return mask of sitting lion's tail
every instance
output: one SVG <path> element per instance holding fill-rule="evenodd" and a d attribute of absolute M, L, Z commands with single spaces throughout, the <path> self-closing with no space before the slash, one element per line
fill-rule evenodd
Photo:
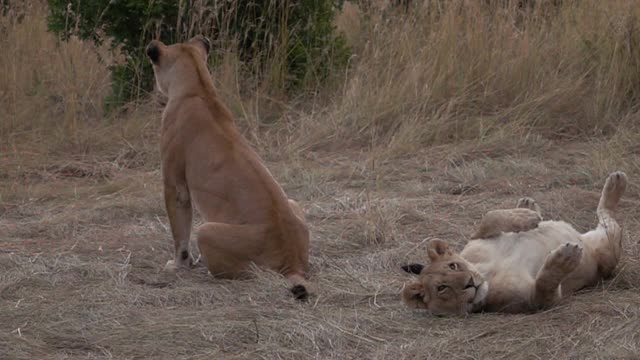
<path fill-rule="evenodd" d="M 310 294 L 308 290 L 308 285 L 306 280 L 303 275 L 297 274 L 286 275 L 291 287 L 289 288 L 291 292 L 296 300 L 304 301 L 308 300 Z"/>

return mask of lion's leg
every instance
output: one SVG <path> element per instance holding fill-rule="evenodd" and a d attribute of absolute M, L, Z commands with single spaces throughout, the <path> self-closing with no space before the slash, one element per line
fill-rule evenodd
<path fill-rule="evenodd" d="M 174 259 L 167 262 L 165 269 L 174 271 L 177 267 L 190 265 L 192 262 L 189 252 L 189 244 L 192 221 L 192 208 L 189 193 L 186 185 L 179 185 L 175 186 L 165 184 L 164 189 L 165 203 L 175 248 Z"/>
<path fill-rule="evenodd" d="M 304 300 L 308 295 L 308 285 L 304 277 L 304 264 L 287 264 L 293 258 L 306 258 L 307 253 L 295 254 L 287 254 L 287 250 L 279 249 L 269 242 L 274 239 L 267 225 L 235 225 L 209 222 L 200 226 L 197 231 L 197 239 L 202 259 L 213 276 L 225 278 L 240 278 L 248 275 L 251 263 L 267 267 L 273 270 L 280 271 L 287 279 L 290 285 L 290 290 L 297 299 Z M 303 247 L 301 251 L 307 251 Z"/>
<path fill-rule="evenodd" d="M 541 217 L 538 212 L 525 208 L 517 208 L 513 209 L 505 209 L 489 211 L 482 219 L 475 234 L 470 239 L 483 239 L 495 237 L 505 232 L 524 232 L 536 228 L 541 220 Z"/>
<path fill-rule="evenodd" d="M 574 243 L 567 243 L 560 246 L 550 253 L 547 257 L 544 264 L 537 274 L 535 282 L 532 301 L 534 306 L 539 307 L 543 307 L 550 306 L 562 296 L 560 285 L 564 278 L 577 268 L 582 258 L 582 247 Z"/>
<path fill-rule="evenodd" d="M 288 199 L 289 206 L 290 206 L 294 214 L 300 221 L 305 222 L 305 217 L 304 213 L 302 209 L 296 201 L 291 199 Z"/>
<path fill-rule="evenodd" d="M 471 239 L 488 238 L 494 237 L 504 232 L 524 232 L 536 228 L 542 219 L 540 208 L 533 198 L 525 197 L 518 200 L 515 209 L 495 210 L 488 212 L 483 218 L 476 232 Z"/>
<path fill-rule="evenodd" d="M 597 264 L 599 277 L 609 277 L 617 265 L 621 256 L 622 246 L 622 233 L 621 228 L 614 218 L 614 214 L 620 199 L 626 189 L 627 179 L 626 175 L 622 172 L 613 172 L 607 179 L 602 191 L 601 196 L 597 210 L 598 221 L 598 225 L 596 229 L 582 235 L 583 240 L 591 250 Z"/>
<path fill-rule="evenodd" d="M 240 225 L 209 222 L 200 226 L 197 230 L 197 241 L 202 259 L 213 276 L 225 278 L 239 278 L 247 275 L 252 262 L 259 263 L 260 258 L 267 250 L 268 233 L 266 225 Z"/>

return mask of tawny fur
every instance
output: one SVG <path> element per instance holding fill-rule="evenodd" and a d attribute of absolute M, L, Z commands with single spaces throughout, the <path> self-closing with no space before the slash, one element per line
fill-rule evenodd
<path fill-rule="evenodd" d="M 165 202 L 175 246 L 174 259 L 168 262 L 166 268 L 171 269 L 190 265 L 189 242 L 192 223 L 192 208 L 196 208 L 206 222 L 197 229 L 197 241 L 203 261 L 214 276 L 234 278 L 245 276 L 252 263 L 280 272 L 288 278 L 293 286 L 304 286 L 308 262 L 309 234 L 302 211 L 294 201 L 289 200 L 282 189 L 235 126 L 232 116 L 219 98 L 206 65 L 209 43 L 205 38 L 197 37 L 187 42 L 168 46 L 158 41 L 152 41 L 146 49 L 152 62 L 158 88 L 169 98 L 163 114 L 160 144 Z"/>
<path fill-rule="evenodd" d="M 543 220 L 539 212 L 528 208 L 516 208 L 514 209 L 503 209 L 490 211 L 482 219 L 475 234 L 470 239 L 476 239 L 491 238 L 507 232 L 521 232 L 528 231 L 535 228 Z"/>
<path fill-rule="evenodd" d="M 488 222 L 483 219 L 481 233 L 493 236 L 469 241 L 460 254 L 452 252 L 444 241 L 434 240 L 429 244 L 428 255 L 432 262 L 421 271 L 418 281 L 405 287 L 402 294 L 404 300 L 410 307 L 425 308 L 437 314 L 464 314 L 476 311 L 527 312 L 551 306 L 561 298 L 567 296 L 584 287 L 592 285 L 611 275 L 620 260 L 622 231 L 613 216 L 627 183 L 626 174 L 614 171 L 607 179 L 597 208 L 598 224 L 595 230 L 580 235 L 571 225 L 561 221 L 521 221 L 536 218 L 522 212 L 523 208 L 539 214 L 539 209 L 532 199 L 521 199 L 518 204 L 521 208 L 493 212 Z M 529 224 L 531 230 L 526 230 L 525 222 Z"/>

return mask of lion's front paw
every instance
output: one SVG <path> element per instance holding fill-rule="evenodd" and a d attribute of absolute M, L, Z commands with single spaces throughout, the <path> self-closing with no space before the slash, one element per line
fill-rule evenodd
<path fill-rule="evenodd" d="M 541 213 L 540 208 L 535 200 L 529 197 L 525 197 L 521 198 L 517 201 L 516 208 L 522 208 L 529 209 L 538 213 L 539 214 Z"/>
<path fill-rule="evenodd" d="M 173 260 L 168 260 L 165 266 L 164 267 L 164 271 L 173 272 L 177 271 L 178 270 L 178 266 L 177 266 L 175 261 Z"/>
<path fill-rule="evenodd" d="M 516 232 L 526 232 L 537 228 L 539 224 L 542 220 L 542 218 L 538 212 L 531 210 L 527 208 L 518 208 L 510 210 L 510 227 L 509 231 Z"/>
<path fill-rule="evenodd" d="M 517 208 L 513 209 L 505 209 L 493 210 L 485 214 L 475 234 L 471 238 L 473 239 L 497 237 L 500 233 L 515 232 L 525 232 L 537 228 L 542 219 L 539 213 L 526 208 Z"/>
<path fill-rule="evenodd" d="M 552 267 L 556 270 L 564 273 L 568 273 L 574 270 L 578 266 L 580 262 L 582 257 L 582 253 L 583 249 L 579 244 L 571 243 L 567 243 L 562 245 L 553 251 L 550 256 L 548 265 Z"/>
<path fill-rule="evenodd" d="M 528 211 L 521 214 L 520 213 L 519 224 L 517 231 L 524 232 L 537 228 L 539 224 L 542 220 L 542 218 L 538 212 L 532 211 Z"/>
<path fill-rule="evenodd" d="M 193 262 L 191 258 L 186 259 L 188 260 L 180 261 L 172 260 L 168 260 L 164 268 L 164 270 L 170 272 L 174 272 L 180 269 L 187 269 L 195 266 L 194 265 Z"/>

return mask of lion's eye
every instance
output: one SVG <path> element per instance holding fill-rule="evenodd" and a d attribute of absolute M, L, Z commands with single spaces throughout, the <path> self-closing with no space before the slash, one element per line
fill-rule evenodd
<path fill-rule="evenodd" d="M 437 288 L 438 292 L 441 292 L 447 289 L 449 287 L 446 285 L 439 285 Z"/>
<path fill-rule="evenodd" d="M 449 266 L 450 269 L 453 270 L 458 270 L 458 268 L 459 268 L 457 263 L 450 263 Z"/>

